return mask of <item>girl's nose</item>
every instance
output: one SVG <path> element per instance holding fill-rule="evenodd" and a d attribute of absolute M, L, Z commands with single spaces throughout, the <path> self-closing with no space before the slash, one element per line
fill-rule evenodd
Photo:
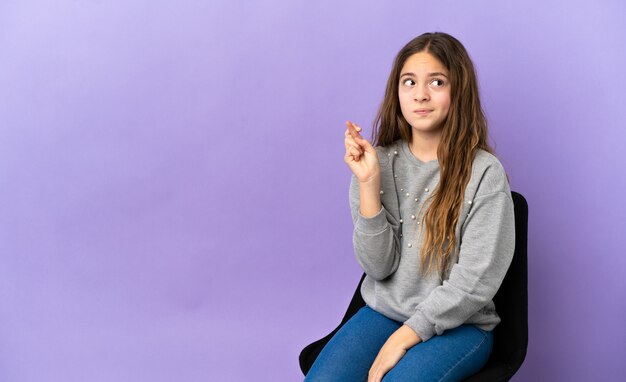
<path fill-rule="evenodd" d="M 424 101 L 428 100 L 429 95 L 427 90 L 425 87 L 421 86 L 415 86 L 414 95 L 414 100 L 419 102 L 420 101 Z"/>

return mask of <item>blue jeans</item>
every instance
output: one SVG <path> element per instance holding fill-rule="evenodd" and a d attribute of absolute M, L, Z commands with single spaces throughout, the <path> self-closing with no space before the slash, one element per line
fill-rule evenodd
<path fill-rule="evenodd" d="M 398 381 L 460 381 L 478 372 L 487 362 L 493 346 L 493 333 L 479 328 L 473 325 L 462 325 L 411 347 L 395 366 L 383 377 L 383 382 Z M 306 376 L 305 382 L 325 382 L 329 381 L 358 382 L 367 381 L 368 373 L 379 351 L 387 340 L 403 323 L 389 319 L 366 305 L 344 324 L 325 346 L 319 355 Z"/>

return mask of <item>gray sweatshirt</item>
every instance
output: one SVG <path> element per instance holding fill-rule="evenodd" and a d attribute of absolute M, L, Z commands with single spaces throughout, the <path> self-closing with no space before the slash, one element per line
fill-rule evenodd
<path fill-rule="evenodd" d="M 423 233 L 419 233 L 422 215 L 418 215 L 419 209 L 439 183 L 439 164 L 437 160 L 422 162 L 411 153 L 407 142 L 398 140 L 387 147 L 376 147 L 381 169 L 381 210 L 374 216 L 367 218 L 360 214 L 359 189 L 358 180 L 352 175 L 349 196 L 354 228 L 353 240 L 356 259 L 366 274 L 361 290 L 364 301 L 373 309 L 391 319 L 405 323 L 415 331 L 423 341 L 463 324 L 473 324 L 485 330 L 492 330 L 500 321 L 492 299 L 500 286 L 512 259 L 515 243 L 514 211 L 510 188 L 503 166 L 495 156 L 483 150 L 478 151 L 474 160 L 471 177 L 464 194 L 464 202 L 455 232 L 457 239 L 455 245 L 457 256 L 443 277 L 435 272 L 427 277 L 420 276 L 420 251 Z"/>

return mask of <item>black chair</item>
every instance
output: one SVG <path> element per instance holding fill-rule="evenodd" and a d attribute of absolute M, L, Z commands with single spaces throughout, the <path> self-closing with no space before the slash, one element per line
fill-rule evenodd
<path fill-rule="evenodd" d="M 493 382 L 508 381 L 517 371 L 525 359 L 528 341 L 528 306 L 527 283 L 527 241 L 528 207 L 526 200 L 522 195 L 516 192 L 511 192 L 514 204 L 516 237 L 515 250 L 512 262 L 500 287 L 494 298 L 494 302 L 501 321 L 494 330 L 494 345 L 492 353 L 488 362 L 480 372 L 464 380 L 464 382 L 477 382 L 488 381 Z M 300 368 L 305 376 L 325 345 L 334 335 L 365 303 L 361 295 L 360 290 L 365 274 L 363 274 L 348 308 L 339 326 L 325 337 L 310 344 L 301 351 L 299 358 Z"/>

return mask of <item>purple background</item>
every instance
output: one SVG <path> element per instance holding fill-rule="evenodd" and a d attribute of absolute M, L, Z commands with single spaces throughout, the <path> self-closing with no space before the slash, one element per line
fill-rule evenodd
<path fill-rule="evenodd" d="M 625 192 L 625 70 L 626 7 L 622 1 L 531 1 L 347 2 L 209 1 L 56 1 L 0 1 L 0 381 L 301 381 L 297 358 L 301 348 L 332 330 L 340 320 L 362 272 L 352 254 L 352 225 L 348 203 L 349 170 L 343 161 L 344 120 L 351 119 L 365 127 L 368 138 L 394 55 L 410 39 L 426 31 L 445 31 L 461 39 L 476 63 L 492 142 L 511 179 L 512 187 L 529 201 L 529 309 L 530 341 L 527 359 L 514 381 L 617 381 L 626 379 Z"/>

